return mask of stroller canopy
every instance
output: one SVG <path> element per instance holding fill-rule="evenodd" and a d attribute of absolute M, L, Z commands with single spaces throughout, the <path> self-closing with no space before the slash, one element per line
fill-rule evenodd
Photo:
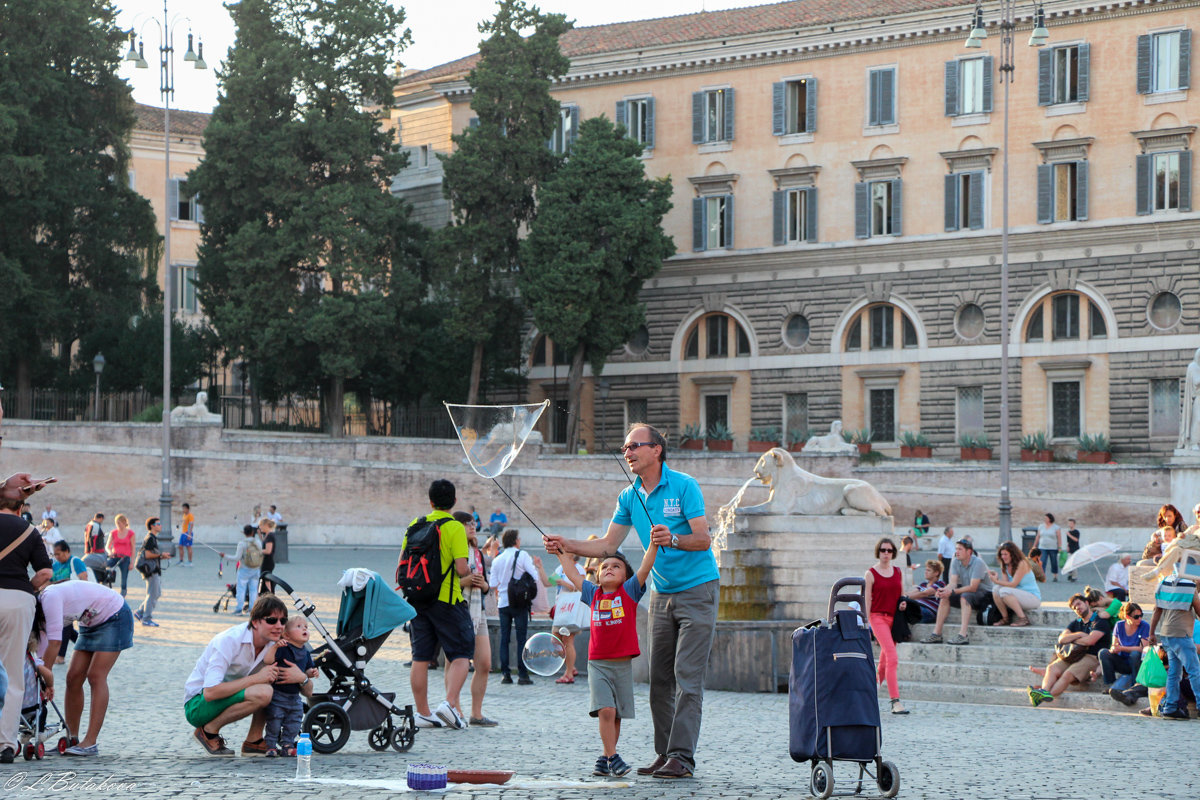
<path fill-rule="evenodd" d="M 358 630 L 364 638 L 371 639 L 388 633 L 416 616 L 415 610 L 401 595 L 395 592 L 378 573 L 370 572 L 370 576 L 363 588 L 356 590 L 350 587 L 344 589 L 340 605 L 336 632 L 339 637 Z"/>

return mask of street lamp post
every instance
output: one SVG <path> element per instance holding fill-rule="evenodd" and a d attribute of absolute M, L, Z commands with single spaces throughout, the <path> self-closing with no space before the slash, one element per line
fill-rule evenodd
<path fill-rule="evenodd" d="M 93 364 L 95 375 L 95 384 L 94 421 L 99 421 L 100 417 L 100 377 L 106 363 L 106 358 L 98 351 L 93 360 Z"/>
<path fill-rule="evenodd" d="M 173 296 L 174 280 L 171 263 L 171 225 L 173 210 L 165 207 L 164 220 L 164 254 L 163 364 L 162 436 L 160 518 L 164 534 L 168 539 L 172 536 L 171 513 L 173 499 L 171 493 L 171 338 L 173 315 Z M 163 15 L 161 23 L 155 20 L 160 36 L 160 92 L 164 107 L 164 207 L 169 203 L 171 182 L 170 161 L 170 103 L 174 93 L 174 26 L 182 18 L 170 19 L 167 0 L 163 0 Z M 133 62 L 138 69 L 148 69 L 148 64 L 144 57 L 144 38 L 138 41 L 138 49 L 134 50 L 134 34 L 132 30 L 129 34 L 130 48 L 124 60 Z M 199 43 L 198 52 L 193 50 L 193 36 L 190 30 L 187 36 L 188 46 L 183 60 L 193 63 L 195 69 L 208 69 L 203 57 L 203 43 Z"/>
<path fill-rule="evenodd" d="M 999 515 L 999 542 L 1012 541 L 1011 505 L 1009 488 L 1010 476 L 1010 418 L 1009 355 L 1010 332 L 1009 261 L 1009 210 L 1010 198 L 1009 175 L 1009 95 L 1015 69 L 1015 0 L 1001 0 L 999 7 L 1001 37 L 1000 80 L 1004 87 L 1003 112 L 1001 267 L 1000 465 L 1001 481 L 998 509 Z M 977 0 L 970 34 L 965 44 L 967 48 L 980 48 L 982 40 L 987 37 L 981 0 Z M 1040 1 L 1035 5 L 1034 26 L 1028 47 L 1042 47 L 1048 39 L 1043 8 Z"/>

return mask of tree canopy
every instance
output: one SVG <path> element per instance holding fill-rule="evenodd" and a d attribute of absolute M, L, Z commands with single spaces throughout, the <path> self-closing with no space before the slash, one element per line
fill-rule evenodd
<path fill-rule="evenodd" d="M 538 189 L 539 210 L 526 239 L 522 242 L 519 287 L 537 328 L 572 356 L 568 375 L 569 409 L 567 440 L 571 453 L 577 447 L 580 394 L 584 363 L 590 364 L 594 375 L 600 374 L 610 353 L 625 343 L 645 321 L 645 310 L 638 297 L 645 280 L 654 275 L 675 251 L 673 242 L 661 229 L 662 219 L 671 207 L 670 179 L 647 179 L 640 156 L 644 146 L 625 135 L 625 129 L 602 116 L 583 121 L 567 161 Z"/>
<path fill-rule="evenodd" d="M 72 368 L 90 374 L 93 351 L 77 347 L 80 339 L 102 330 L 125 331 L 145 305 L 158 299 L 154 271 L 161 249 L 150 204 L 130 188 L 128 177 L 128 140 L 135 121 L 130 89 L 116 74 L 124 35 L 115 22 L 116 11 L 108 0 L 6 0 L 0 7 L 0 194 L 0 368 L 25 391 L 34 383 L 66 385 Z"/>
<path fill-rule="evenodd" d="M 393 144 L 393 132 L 379 124 L 380 112 L 392 104 L 393 64 L 409 38 L 403 12 L 384 0 L 245 0 L 230 7 L 239 35 L 221 78 L 219 101 L 205 135 L 206 158 L 188 181 L 204 199 L 206 220 L 198 265 L 198 295 L 230 358 L 247 358 L 256 390 L 269 397 L 321 387 L 326 430 L 341 433 L 344 390 L 358 380 L 364 390 L 387 394 L 387 387 L 366 385 L 365 376 L 400 375 L 411 349 L 412 323 L 405 311 L 419 298 L 419 233 L 409 219 L 407 207 L 389 193 L 390 182 L 406 160 Z"/>
<path fill-rule="evenodd" d="M 441 294 L 448 300 L 447 326 L 453 336 L 474 346 L 468 402 L 477 403 L 485 344 L 512 304 L 503 300 L 514 295 L 513 277 L 519 264 L 519 233 L 536 215 L 535 189 L 555 171 L 561 158 L 546 146 L 559 120 L 559 104 L 549 93 L 552 80 L 566 73 L 570 64 L 559 48 L 558 38 L 573 26 L 562 14 L 546 14 L 520 0 L 501 0 L 495 17 L 478 27 L 486 37 L 480 44 L 481 58 L 467 79 L 474 93 L 470 104 L 478 122 L 453 137 L 456 152 L 444 158 L 444 190 L 453 207 L 453 223 L 439 232 L 437 252 L 441 269 Z"/>

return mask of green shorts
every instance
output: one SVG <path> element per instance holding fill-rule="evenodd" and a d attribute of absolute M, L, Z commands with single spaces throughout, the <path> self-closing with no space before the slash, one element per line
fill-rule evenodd
<path fill-rule="evenodd" d="M 207 701 L 204 697 L 203 691 L 190 698 L 185 704 L 185 716 L 189 724 L 195 727 L 201 727 L 207 724 L 217 717 L 226 709 L 245 700 L 245 690 L 243 689 L 229 697 L 213 701 Z"/>

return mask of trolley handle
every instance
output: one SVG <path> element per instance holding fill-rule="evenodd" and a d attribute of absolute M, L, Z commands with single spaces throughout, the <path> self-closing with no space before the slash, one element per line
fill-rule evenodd
<path fill-rule="evenodd" d="M 828 607 L 827 619 L 832 620 L 835 614 L 835 607 L 838 602 L 850 603 L 855 601 L 859 606 L 856 613 L 866 621 L 862 608 L 865 603 L 865 578 L 848 577 L 837 580 L 832 589 Z M 861 590 L 858 594 L 841 593 L 841 589 L 845 587 L 857 587 Z"/>
<path fill-rule="evenodd" d="M 293 595 L 295 590 L 285 581 L 281 579 L 271 572 L 267 572 L 260 577 L 265 580 L 275 584 L 283 588 L 286 593 Z"/>

